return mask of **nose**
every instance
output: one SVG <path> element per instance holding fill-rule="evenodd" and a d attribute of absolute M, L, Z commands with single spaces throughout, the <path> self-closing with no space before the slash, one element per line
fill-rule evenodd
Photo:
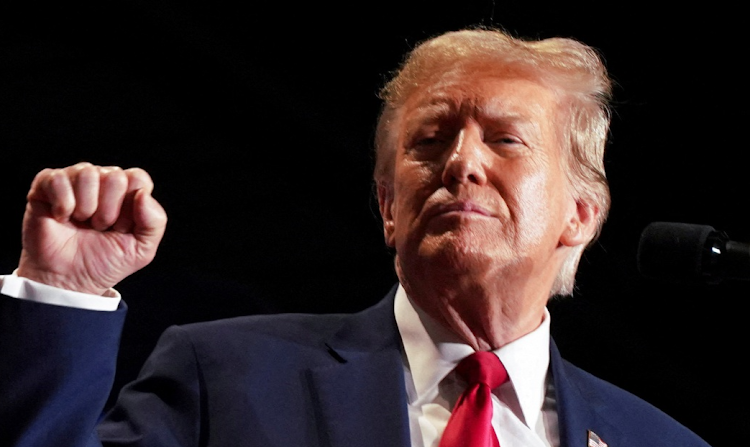
<path fill-rule="evenodd" d="M 480 130 L 471 126 L 468 126 L 461 129 L 456 138 L 446 161 L 443 172 L 442 180 L 444 185 L 449 185 L 453 183 L 465 184 L 470 183 L 481 185 L 485 184 L 487 180 L 486 168 L 487 160 L 486 148 Z"/>

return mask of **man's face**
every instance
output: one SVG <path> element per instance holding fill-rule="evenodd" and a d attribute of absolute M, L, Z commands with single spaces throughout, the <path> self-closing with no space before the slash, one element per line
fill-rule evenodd
<path fill-rule="evenodd" d="M 576 212 L 576 201 L 572 198 L 562 165 L 559 99 L 552 90 L 532 81 L 516 77 L 506 78 L 475 75 L 438 88 L 422 89 L 405 103 L 396 152 L 392 190 L 381 194 L 381 206 L 387 244 L 395 248 L 401 264 L 407 259 L 411 266 L 426 260 L 459 272 L 482 274 L 513 265 L 518 273 L 534 275 L 542 272 L 549 277 L 554 277 L 558 264 L 550 261 L 558 247 L 565 244 L 564 234 Z"/>

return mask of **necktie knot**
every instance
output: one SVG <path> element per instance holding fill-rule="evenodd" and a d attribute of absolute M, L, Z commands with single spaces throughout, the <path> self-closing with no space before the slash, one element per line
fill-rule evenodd
<path fill-rule="evenodd" d="M 447 424 L 440 442 L 440 447 L 499 447 L 499 442 L 491 423 L 493 409 L 492 405 L 491 390 L 499 386 L 508 379 L 507 372 L 498 357 L 492 352 L 481 351 L 476 352 L 460 361 L 456 368 L 456 373 L 467 381 L 468 385 L 456 403 Z"/>
<path fill-rule="evenodd" d="M 481 384 L 487 385 L 491 389 L 496 388 L 505 382 L 508 378 L 507 372 L 499 359 L 494 353 L 485 351 L 478 351 L 460 361 L 456 368 L 456 372 L 470 385 Z"/>

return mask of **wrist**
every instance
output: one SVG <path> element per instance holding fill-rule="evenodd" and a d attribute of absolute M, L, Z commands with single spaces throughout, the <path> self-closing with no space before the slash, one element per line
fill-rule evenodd
<path fill-rule="evenodd" d="M 95 285 L 88 281 L 82 281 L 73 275 L 73 276 L 30 267 L 21 263 L 15 273 L 17 276 L 48 286 L 79 293 L 94 295 L 104 295 L 110 288 Z"/>

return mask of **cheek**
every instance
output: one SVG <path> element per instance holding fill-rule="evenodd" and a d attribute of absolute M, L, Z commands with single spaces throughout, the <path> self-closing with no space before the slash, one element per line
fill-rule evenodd
<path fill-rule="evenodd" d="M 542 170 L 533 174 L 525 176 L 523 181 L 519 182 L 516 190 L 518 199 L 516 205 L 516 215 L 518 223 L 522 226 L 519 236 L 530 239 L 540 240 L 546 235 L 556 235 L 555 229 L 564 222 L 564 198 L 566 194 L 565 184 Z"/>
<path fill-rule="evenodd" d="M 400 234 L 408 233 L 420 214 L 426 202 L 435 189 L 434 170 L 427 164 L 412 162 L 403 162 L 395 174 L 394 189 L 394 201 L 391 209 L 396 232 Z"/>
<path fill-rule="evenodd" d="M 412 208 L 424 202 L 429 195 L 436 182 L 435 171 L 431 165 L 426 163 L 411 162 L 404 162 L 396 173 L 394 185 L 395 198 L 397 203 L 408 208 Z"/>

